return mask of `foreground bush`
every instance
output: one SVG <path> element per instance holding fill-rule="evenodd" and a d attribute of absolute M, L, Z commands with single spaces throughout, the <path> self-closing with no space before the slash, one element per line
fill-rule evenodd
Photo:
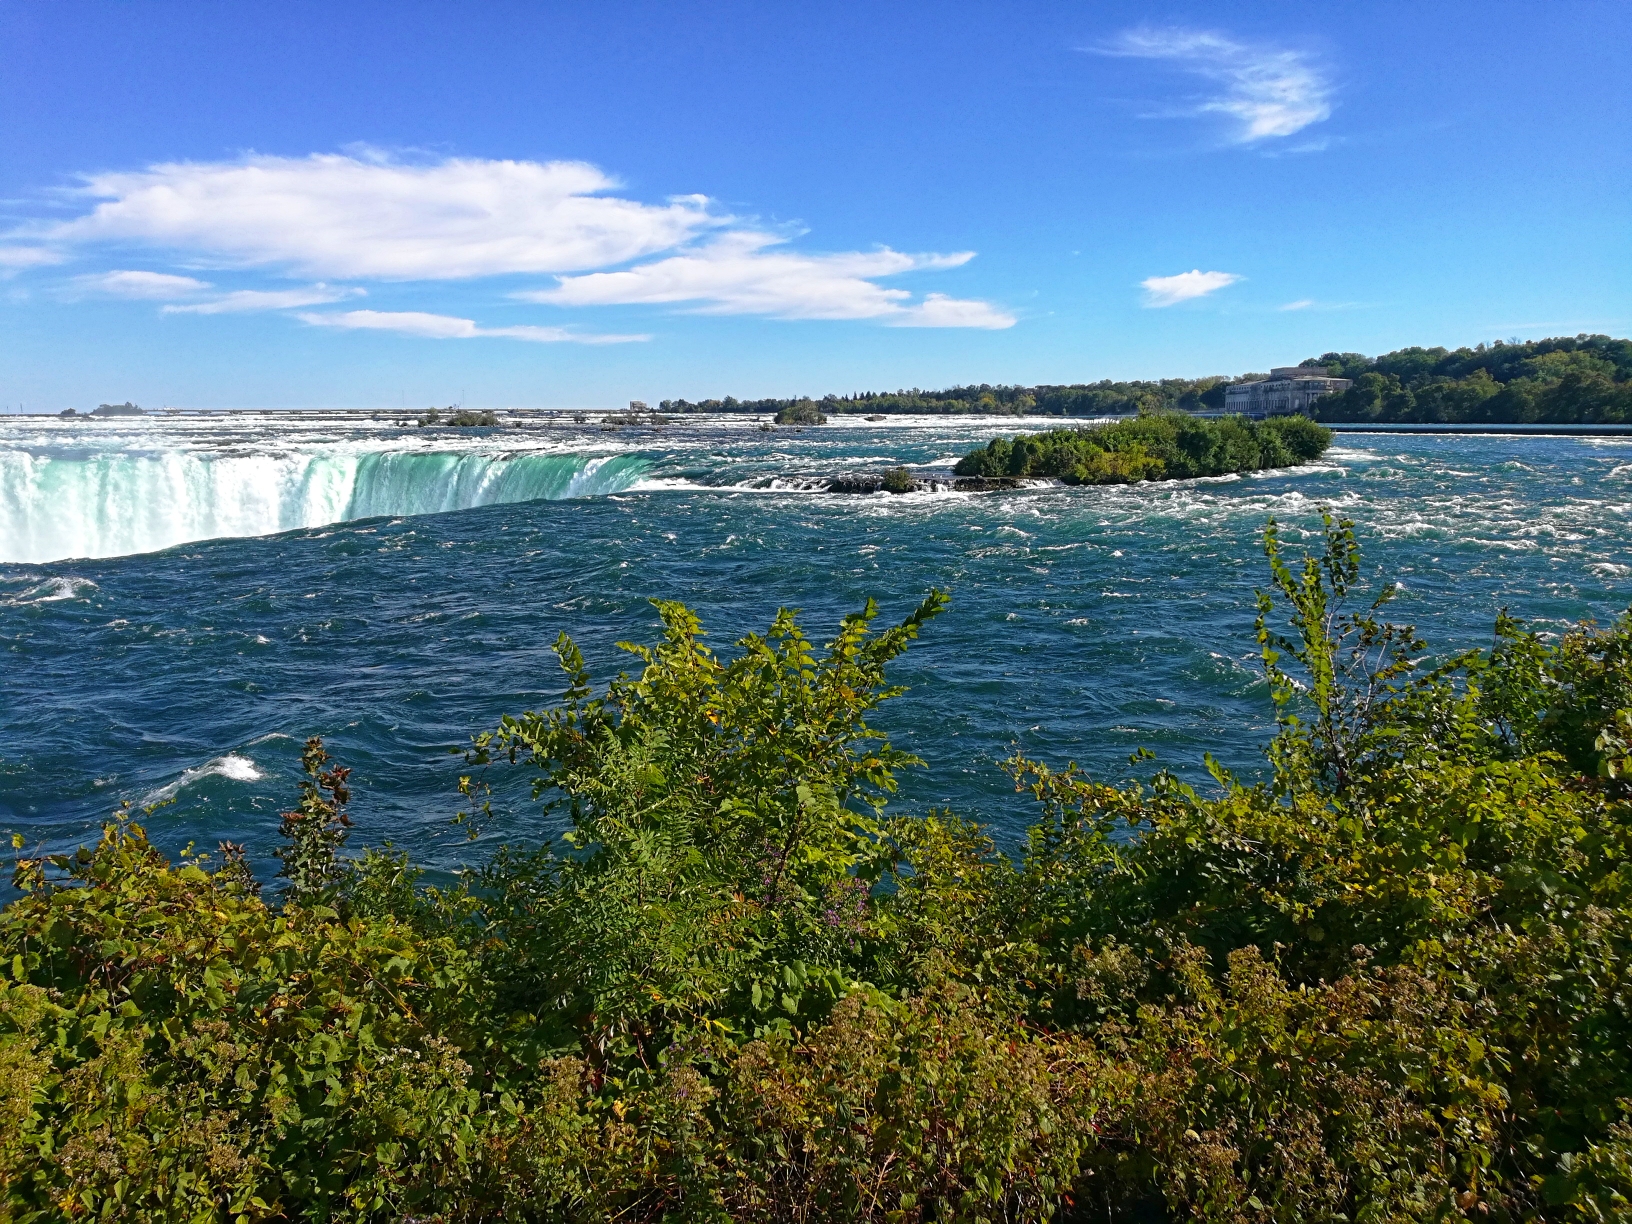
<path fill-rule="evenodd" d="M 1209 476 L 1287 466 L 1312 461 L 1324 453 L 1333 438 L 1330 431 L 1300 416 L 1275 417 L 1254 421 L 1239 417 L 1199 418 L 1178 412 L 1151 413 L 1119 422 L 996 439 L 960 459 L 954 472 L 961 477 L 1053 477 L 1069 484 L 1113 484 Z"/>
<path fill-rule="evenodd" d="M 686 608 L 660 603 L 664 639 L 632 650 L 642 667 L 597 693 L 572 642 L 558 643 L 569 687 L 556 708 L 509 718 L 474 743 L 464 790 L 482 815 L 482 767 L 526 768 L 570 829 L 560 844 L 509 847 L 451 889 L 427 889 L 401 856 L 343 857 L 350 780 L 313 740 L 300 800 L 286 817 L 281 892 L 264 896 L 236 850 L 169 863 L 123 818 L 75 856 L 18 860 L 20 896 L 0 916 L 0 1218 L 14 1220 L 826 1220 L 1199 1219 L 1220 1221 L 1622 1219 L 1632 1210 L 1632 802 L 1632 620 L 1544 641 L 1504 614 L 1491 647 L 1429 664 L 1415 630 L 1383 620 L 1392 589 L 1358 608 L 1359 553 L 1347 524 L 1327 522 L 1324 551 L 1293 563 L 1272 523 L 1258 637 L 1279 721 L 1266 781 L 1248 786 L 1217 768 L 1206 795 L 1164 772 L 1123 787 L 1017 756 L 1008 766 L 1040 810 L 1027 844 L 1011 859 L 956 815 L 888 816 L 896 770 L 916 764 L 868 726 L 891 662 L 946 602 L 936 593 L 900 626 L 875 633 L 869 606 L 818 652 L 788 612 L 720 660 Z"/>

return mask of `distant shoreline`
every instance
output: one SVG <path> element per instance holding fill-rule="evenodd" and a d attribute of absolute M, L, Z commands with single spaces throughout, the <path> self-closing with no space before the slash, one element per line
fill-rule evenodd
<path fill-rule="evenodd" d="M 1529 436 L 1632 437 L 1632 424 L 1417 423 L 1317 421 L 1337 434 L 1444 434 Z M 174 409 L 143 412 L 141 419 L 154 420 L 185 418 L 244 416 L 301 416 L 309 414 L 373 419 L 383 424 L 393 424 L 401 412 L 362 408 L 259 408 L 251 409 Z M 951 421 L 1051 422 L 1059 429 L 1135 419 L 1132 415 L 1071 416 L 956 413 L 891 413 L 885 416 L 896 419 L 908 417 Z M 501 408 L 497 411 L 528 421 L 560 423 L 572 422 L 577 414 L 593 425 L 605 416 L 618 416 L 621 410 L 596 408 L 578 409 Z M 56 413 L 0 413 L 0 422 L 25 420 L 105 423 L 110 420 L 127 423 L 136 417 L 98 418 L 85 413 L 68 419 Z M 684 414 L 668 420 L 671 425 L 710 416 L 752 419 L 752 414 L 737 412 Z M 844 413 L 830 419 L 830 426 L 861 424 L 860 414 Z M 1189 414 L 1205 420 L 1218 419 L 1228 414 L 1206 412 Z"/>
<path fill-rule="evenodd" d="M 1503 423 L 1474 424 L 1460 423 L 1411 423 L 1341 422 L 1321 421 L 1322 425 L 1335 433 L 1404 434 L 1456 434 L 1534 436 L 1632 436 L 1632 425 L 1612 424 L 1531 424 Z"/>

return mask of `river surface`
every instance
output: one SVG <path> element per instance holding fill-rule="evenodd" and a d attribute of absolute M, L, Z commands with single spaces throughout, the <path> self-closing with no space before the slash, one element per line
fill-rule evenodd
<path fill-rule="evenodd" d="M 947 805 L 1015 842 L 1033 816 L 998 766 L 1017 746 L 1059 764 L 1073 758 L 1108 780 L 1125 777 L 1135 748 L 1199 781 L 1204 750 L 1244 773 L 1259 770 L 1271 720 L 1252 633 L 1254 589 L 1267 581 L 1259 534 L 1271 514 L 1303 540 L 1325 504 L 1356 520 L 1370 576 L 1404 583 L 1396 617 L 1416 622 L 1437 651 L 1486 642 L 1500 606 L 1553 630 L 1580 617 L 1613 618 L 1632 600 L 1632 439 L 1343 434 L 1320 464 L 1247 476 L 1127 487 L 849 496 L 812 491 L 824 477 L 902 464 L 944 469 L 973 444 L 1058 420 L 902 418 L 763 432 L 752 418 L 688 418 L 665 427 L 610 430 L 565 416 L 497 430 L 414 429 L 364 415 L 243 413 L 87 422 L 0 418 L 0 827 L 56 849 L 86 838 L 123 802 L 161 805 L 146 824 L 167 852 L 228 838 L 247 843 L 263 872 L 296 783 L 301 740 L 318 733 L 354 772 L 354 844 L 392 841 L 440 871 L 486 854 L 447 823 L 458 807 L 456 748 L 504 714 L 547 704 L 562 688 L 551 642 L 566 629 L 603 679 L 620 667 L 617 640 L 652 640 L 658 623 L 649 598 L 676 598 L 697 607 L 718 649 L 792 605 L 818 640 L 870 596 L 899 619 L 933 586 L 951 590 L 954 603 L 894 669 L 909 690 L 875 720 L 928 765 L 902 779 L 901 808 Z M 517 778 L 497 773 L 497 820 L 483 842 L 546 835 Z"/>

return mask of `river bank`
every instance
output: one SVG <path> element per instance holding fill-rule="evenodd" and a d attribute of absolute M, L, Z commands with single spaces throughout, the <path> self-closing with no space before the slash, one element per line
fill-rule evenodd
<path fill-rule="evenodd" d="M 1339 434 L 1434 434 L 1480 436 L 1543 437 L 1632 437 L 1632 425 L 1601 424 L 1595 425 L 1408 423 L 1404 424 L 1340 422 L 1322 421 L 1324 427 Z"/>

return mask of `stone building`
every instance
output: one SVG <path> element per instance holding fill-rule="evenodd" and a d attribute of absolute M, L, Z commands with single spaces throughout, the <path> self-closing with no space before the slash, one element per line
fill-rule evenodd
<path fill-rule="evenodd" d="M 1351 380 L 1331 377 L 1329 370 L 1323 367 L 1274 367 L 1267 379 L 1230 385 L 1225 390 L 1225 411 L 1255 417 L 1294 414 L 1308 414 L 1312 402 L 1324 394 L 1343 391 L 1351 386 Z"/>

